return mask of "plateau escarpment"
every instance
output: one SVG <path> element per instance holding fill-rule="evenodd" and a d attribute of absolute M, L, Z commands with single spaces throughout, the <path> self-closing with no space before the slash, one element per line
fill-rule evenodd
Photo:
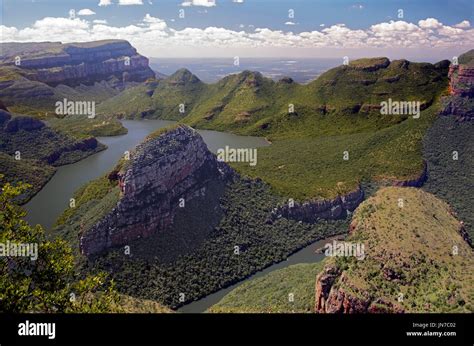
<path fill-rule="evenodd" d="M 125 161 L 120 170 L 110 175 L 111 179 L 116 180 L 121 192 L 116 206 L 99 221 L 88 230 L 84 230 L 80 240 L 81 251 L 87 255 L 95 254 L 112 247 L 120 246 L 141 238 L 147 238 L 154 234 L 166 231 L 173 222 L 178 209 L 195 198 L 208 194 L 208 183 L 214 180 L 226 180 L 231 172 L 225 164 L 219 163 L 214 155 L 208 151 L 205 143 L 196 131 L 186 126 L 179 126 L 161 135 L 149 138 L 135 149 L 129 162 Z"/>
<path fill-rule="evenodd" d="M 154 73 L 148 65 L 148 59 L 140 55 L 127 41 L 119 40 L 106 40 L 94 42 L 62 44 L 58 42 L 50 43 L 2 43 L 3 53 L 0 57 L 1 66 L 19 66 L 30 80 L 37 81 L 53 86 L 60 84 L 71 86 L 93 84 L 100 81 L 114 79 L 115 86 L 120 86 L 127 82 L 141 82 L 149 78 L 154 77 Z"/>
<path fill-rule="evenodd" d="M 418 189 L 390 187 L 380 190 L 371 198 L 361 204 L 354 214 L 346 244 L 363 244 L 363 256 L 358 258 L 346 253 L 340 253 L 326 259 L 324 268 L 316 279 L 315 312 L 326 313 L 407 312 L 472 312 L 474 308 L 474 270 L 474 253 L 469 243 L 465 241 L 465 232 L 462 223 L 456 220 L 450 207 L 445 203 L 433 196 Z"/>
<path fill-rule="evenodd" d="M 147 58 L 137 53 L 136 49 L 128 42 L 123 40 L 104 40 L 95 42 L 73 43 L 48 42 L 30 43 L 0 43 L 2 50 L 0 57 L 0 99 L 14 112 L 31 115 L 43 118 L 61 117 L 65 114 L 56 114 L 56 102 L 64 100 L 78 102 L 92 102 L 99 103 L 119 93 L 120 91 L 155 77 L 154 73 L 149 66 Z M 69 124 L 65 120 L 63 126 Z M 81 114 L 67 114 L 71 116 Z"/>

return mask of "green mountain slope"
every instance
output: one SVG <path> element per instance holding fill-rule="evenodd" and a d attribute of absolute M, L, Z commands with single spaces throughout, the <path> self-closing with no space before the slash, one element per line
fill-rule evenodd
<path fill-rule="evenodd" d="M 359 59 L 347 65 L 331 69 L 309 84 L 300 85 L 287 78 L 277 82 L 263 76 L 259 73 L 247 71 L 226 77 L 214 84 L 203 84 L 187 70 L 181 70 L 164 80 L 132 88 L 102 103 L 99 107 L 101 113 L 137 117 L 157 117 L 165 119 L 178 119 L 194 127 L 232 132 L 240 134 L 265 136 L 274 142 L 271 146 L 259 149 L 257 166 L 252 167 L 247 164 L 233 164 L 241 173 L 254 177 L 258 177 L 271 184 L 276 192 L 295 199 L 328 198 L 353 190 L 361 181 L 387 179 L 412 179 L 420 173 L 423 167 L 421 155 L 421 139 L 439 111 L 438 98 L 446 90 L 448 62 L 443 61 L 436 64 L 414 63 L 404 60 L 390 61 L 386 58 Z M 381 102 L 390 99 L 394 101 L 419 101 L 421 114 L 418 120 L 407 114 L 397 115 L 380 113 Z M 186 103 L 186 113 L 178 113 L 179 103 Z M 349 160 L 342 160 L 345 151 L 349 153 Z"/>
<path fill-rule="evenodd" d="M 208 87 L 195 76 L 185 69 L 182 69 L 165 79 L 160 80 L 154 79 L 149 79 L 144 83 L 126 90 L 115 97 L 113 97 L 101 103 L 97 109 L 99 115 L 115 115 L 119 117 L 135 118 L 152 117 L 173 120 L 177 120 L 183 117 L 190 112 L 190 111 L 207 91 Z M 184 107 L 180 109 L 180 105 L 184 105 Z"/>

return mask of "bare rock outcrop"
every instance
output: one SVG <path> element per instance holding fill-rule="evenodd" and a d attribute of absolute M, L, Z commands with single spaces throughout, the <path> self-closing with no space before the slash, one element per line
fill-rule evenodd
<path fill-rule="evenodd" d="M 344 195 L 338 196 L 331 200 L 313 200 L 301 203 L 299 202 L 289 203 L 274 209 L 271 214 L 269 221 L 282 217 L 290 219 L 312 223 L 316 222 L 319 219 L 336 219 L 343 218 L 347 215 L 347 211 L 352 211 L 356 209 L 358 205 L 364 200 L 364 191 L 359 186 L 356 190 Z"/>
<path fill-rule="evenodd" d="M 449 70 L 448 76 L 450 81 L 449 82 L 449 91 L 451 95 L 459 96 L 464 97 L 474 97 L 474 65 L 469 65 L 461 64 L 455 65 L 451 64 Z"/>
<path fill-rule="evenodd" d="M 441 112 L 442 115 L 453 116 L 460 121 L 473 120 L 474 116 L 474 50 L 472 50 L 459 57 L 459 64 L 450 64 L 448 75 L 449 79 L 449 96 L 443 98 L 442 101 L 443 108 Z"/>

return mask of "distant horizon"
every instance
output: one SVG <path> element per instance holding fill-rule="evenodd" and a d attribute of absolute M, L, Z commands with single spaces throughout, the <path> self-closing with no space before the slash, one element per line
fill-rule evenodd
<path fill-rule="evenodd" d="M 315 57 L 307 56 L 301 56 L 303 57 L 295 56 L 239 56 L 239 59 L 273 60 L 312 60 L 316 59 L 321 60 L 341 60 L 342 65 L 342 57 L 340 56 L 323 57 L 313 56 Z M 377 58 L 384 57 L 389 59 L 390 61 L 404 59 L 413 62 L 420 62 L 435 63 L 444 60 L 449 60 L 453 57 L 449 57 L 439 59 L 431 56 L 423 57 L 395 57 L 393 58 L 387 55 L 366 55 L 368 56 L 354 57 L 352 60 L 367 58 Z M 191 57 L 173 56 L 148 56 L 144 55 L 150 60 L 154 59 L 159 60 L 187 60 L 191 61 L 204 60 L 224 60 L 226 59 L 231 60 L 235 57 L 231 56 L 206 56 L 195 58 Z M 457 55 L 461 55 L 469 50 L 467 50 Z"/>

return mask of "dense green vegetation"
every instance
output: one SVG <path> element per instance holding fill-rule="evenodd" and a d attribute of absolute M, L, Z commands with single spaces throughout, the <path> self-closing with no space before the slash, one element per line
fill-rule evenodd
<path fill-rule="evenodd" d="M 117 97 L 113 97 L 101 103 L 97 109 L 99 115 L 115 115 L 119 117 L 136 118 L 151 117 L 172 120 L 177 120 L 182 118 L 195 106 L 200 102 L 204 94 L 208 92 L 207 85 L 202 82 L 195 76 L 185 69 L 177 70 L 172 76 L 162 80 L 155 80 L 151 79 L 141 85 L 125 90 Z M 180 104 L 184 104 L 183 113 L 180 112 Z"/>
<path fill-rule="evenodd" d="M 264 77 L 259 73 L 247 71 L 226 77 L 214 84 L 204 84 L 188 71 L 182 69 L 166 79 L 131 88 L 101 104 L 98 108 L 98 112 L 128 117 L 156 117 L 164 119 L 177 119 L 194 127 L 265 136 L 274 142 L 271 146 L 259 149 L 257 166 L 233 165 L 241 172 L 252 177 L 258 177 L 269 183 L 277 193 L 297 199 L 328 198 L 353 190 L 360 181 L 383 179 L 409 179 L 418 175 L 422 169 L 421 140 L 439 110 L 437 99 L 447 86 L 446 78 L 448 62 L 444 61 L 434 65 L 425 63 L 412 63 L 405 60 L 389 61 L 385 58 L 355 60 L 348 66 L 342 66 L 329 70 L 314 81 L 306 85 L 300 85 L 289 80 L 276 82 Z M 389 99 L 396 101 L 419 101 L 423 112 L 418 120 L 408 115 L 381 115 L 379 110 L 381 102 Z M 186 104 L 185 113 L 178 112 L 180 103 Z M 343 160 L 344 151 L 348 151 L 349 160 Z"/>
<path fill-rule="evenodd" d="M 449 203 L 451 207 L 455 210 L 460 220 L 464 221 L 466 229 L 474 240 L 474 213 L 471 211 L 474 204 L 474 197 L 472 192 L 474 188 L 474 173 L 472 169 L 474 166 L 474 141 L 472 140 L 474 132 L 474 124 L 468 121 L 464 122 L 458 122 L 453 117 L 447 116 L 443 116 L 438 118 L 431 128 L 428 131 L 423 141 L 423 155 L 428 164 L 429 178 L 422 188 Z"/>
<path fill-rule="evenodd" d="M 315 289 L 315 281 L 317 274 L 322 270 L 322 262 L 317 263 L 298 264 L 274 271 L 262 277 L 253 279 L 242 284 L 230 292 L 220 301 L 209 309 L 208 312 L 217 313 L 308 313 L 314 311 Z"/>
<path fill-rule="evenodd" d="M 346 232 L 348 225 L 346 221 L 321 221 L 316 226 L 285 219 L 278 219 L 272 224 L 266 223 L 269 213 L 282 200 L 271 193 L 269 187 L 260 181 L 237 180 L 223 190 L 219 184 L 207 187 L 212 193 L 186 204 L 171 228 L 151 238 L 130 242 L 132 256 L 126 255 L 123 249 L 113 250 L 89 261 L 81 261 L 82 271 L 108 271 L 116 282 L 118 291 L 132 296 L 155 300 L 171 307 L 177 307 L 183 304 L 179 295 L 183 292 L 185 303 L 194 300 L 232 284 L 273 263 L 283 260 L 291 253 L 316 240 Z M 97 181 L 79 191 L 77 197 L 79 202 L 73 213 L 68 212 L 61 218 L 55 234 L 63 236 L 77 244 L 77 236 L 81 229 L 81 222 L 94 215 L 102 200 L 107 200 L 113 193 L 113 187 L 104 197 L 104 192 L 109 191 L 106 182 Z M 235 246 L 239 247 L 240 254 L 234 254 Z"/>
<path fill-rule="evenodd" d="M 65 241 L 58 239 L 52 241 L 46 240 L 42 227 L 38 225 L 32 227 L 23 219 L 26 213 L 13 202 L 29 186 L 19 183 L 16 187 L 6 182 L 0 191 L 0 243 L 5 246 L 17 246 L 21 244 L 31 246 L 31 251 L 28 257 L 7 255 L 0 258 L 0 312 L 105 312 L 114 311 L 114 307 L 118 301 L 113 282 L 109 281 L 104 273 L 82 277 L 75 271 L 74 258 L 70 245 Z"/>
<path fill-rule="evenodd" d="M 452 214 L 448 205 L 434 196 L 419 189 L 388 187 L 380 190 L 372 197 L 363 202 L 354 213 L 351 225 L 353 229 L 345 240 L 354 243 L 362 243 L 365 247 L 365 260 L 359 260 L 354 257 L 330 257 L 324 260 L 326 267 L 332 266 L 342 271 L 334 283 L 333 287 L 363 301 L 382 302 L 386 305 L 398 306 L 407 312 L 474 312 L 474 260 L 472 249 L 459 233 L 460 224 Z M 400 207 L 400 198 L 404 203 Z"/>

